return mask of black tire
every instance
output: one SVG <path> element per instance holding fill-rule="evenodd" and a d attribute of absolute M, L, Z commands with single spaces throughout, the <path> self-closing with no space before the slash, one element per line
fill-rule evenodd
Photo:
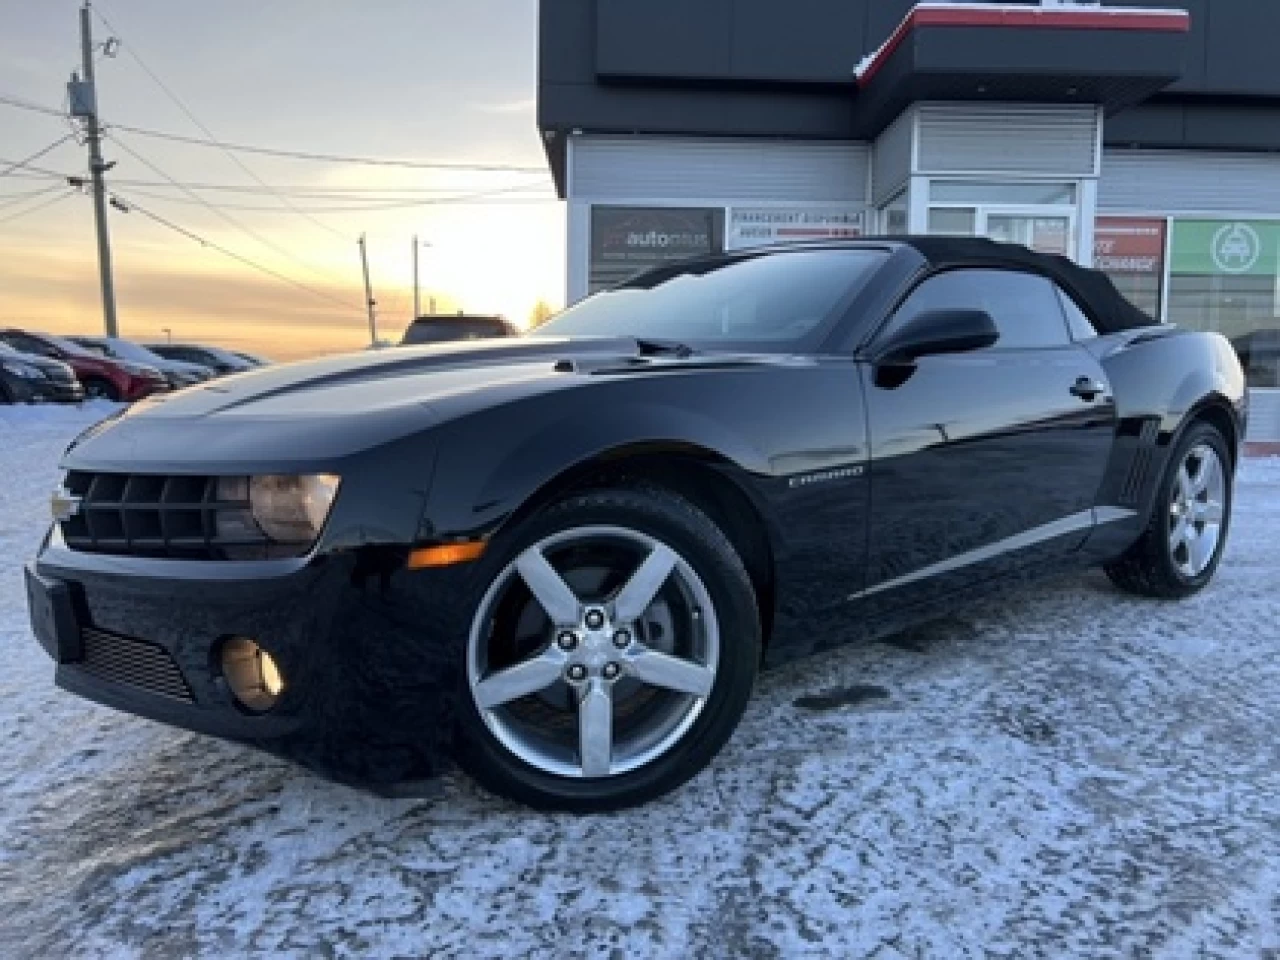
<path fill-rule="evenodd" d="M 689 564 L 705 586 L 719 626 L 719 659 L 712 687 L 693 723 L 665 753 L 631 771 L 595 778 L 559 776 L 533 766 L 505 747 L 484 722 L 464 670 L 459 693 L 456 755 L 459 765 L 490 791 L 534 808 L 581 812 L 611 811 L 635 806 L 669 793 L 704 769 L 727 742 L 745 711 L 760 661 L 761 629 L 754 591 L 742 561 L 722 531 L 692 503 L 662 487 L 639 485 L 575 493 L 533 515 L 493 544 L 477 568 L 468 607 L 479 617 L 481 597 L 522 550 L 560 531 L 600 524 L 636 530 L 670 547 Z"/>
<path fill-rule="evenodd" d="M 1198 593 L 1208 585 L 1216 572 L 1228 539 L 1233 501 L 1233 458 L 1221 433 L 1208 422 L 1198 421 L 1190 425 L 1172 451 L 1156 492 L 1153 508 L 1143 535 L 1121 558 L 1105 567 L 1106 574 L 1117 587 L 1133 594 L 1160 599 L 1182 599 Z M 1225 475 L 1224 513 L 1219 541 L 1206 568 L 1197 576 L 1189 577 L 1177 566 L 1170 544 L 1173 520 L 1170 509 L 1178 473 L 1191 451 L 1201 445 L 1209 445 L 1217 455 Z"/>
<path fill-rule="evenodd" d="M 121 398 L 118 388 L 110 381 L 104 378 L 91 376 L 86 378 L 82 382 L 86 400 L 97 399 L 103 399 L 113 402 L 119 402 Z"/>

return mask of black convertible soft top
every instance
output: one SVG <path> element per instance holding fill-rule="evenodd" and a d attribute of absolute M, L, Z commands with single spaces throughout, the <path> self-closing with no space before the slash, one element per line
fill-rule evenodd
<path fill-rule="evenodd" d="M 1081 266 L 1064 257 L 1037 253 L 1019 245 L 996 242 L 985 238 L 933 237 L 894 238 L 915 249 L 935 268 L 955 266 L 1002 266 L 1034 271 L 1048 276 L 1074 296 L 1089 315 L 1101 335 L 1157 325 L 1157 321 L 1124 297 L 1105 273 Z"/>

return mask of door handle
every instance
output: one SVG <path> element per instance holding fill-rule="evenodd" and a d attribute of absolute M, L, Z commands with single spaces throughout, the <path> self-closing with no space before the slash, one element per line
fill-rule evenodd
<path fill-rule="evenodd" d="M 1074 385 L 1070 389 L 1071 394 L 1086 401 L 1090 402 L 1106 392 L 1106 385 L 1086 376 L 1082 376 L 1076 380 Z"/>

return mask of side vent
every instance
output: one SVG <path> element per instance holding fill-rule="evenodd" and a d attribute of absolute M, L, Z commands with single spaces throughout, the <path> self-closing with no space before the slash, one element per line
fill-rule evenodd
<path fill-rule="evenodd" d="M 1155 448 L 1159 433 L 1159 419 L 1152 418 L 1145 421 L 1140 432 L 1130 471 L 1121 490 L 1120 503 L 1127 506 L 1135 506 L 1139 503 L 1154 456 Z"/>

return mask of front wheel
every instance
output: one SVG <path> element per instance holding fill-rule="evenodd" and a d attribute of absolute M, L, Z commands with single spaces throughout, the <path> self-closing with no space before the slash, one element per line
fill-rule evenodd
<path fill-rule="evenodd" d="M 1185 598 L 1200 591 L 1210 582 L 1218 566 L 1227 540 L 1233 499 L 1231 457 L 1222 434 L 1211 425 L 1203 422 L 1191 425 L 1173 451 L 1156 495 L 1155 506 L 1142 538 L 1120 559 L 1105 568 L 1110 579 L 1124 590 L 1141 595 L 1169 599 Z"/>
<path fill-rule="evenodd" d="M 482 784 L 507 797 L 536 807 L 580 811 L 613 810 L 635 805 L 669 792 L 705 767 L 728 739 L 745 710 L 760 655 L 760 624 L 752 586 L 740 559 L 720 529 L 689 502 L 663 489 L 646 487 L 587 492 L 569 497 L 523 523 L 488 565 L 467 640 L 457 760 Z"/>

